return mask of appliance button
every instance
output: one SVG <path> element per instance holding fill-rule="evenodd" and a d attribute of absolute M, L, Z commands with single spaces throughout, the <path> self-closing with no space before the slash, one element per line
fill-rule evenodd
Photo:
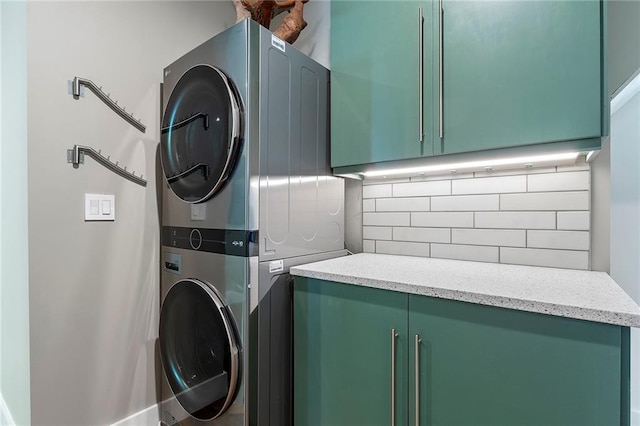
<path fill-rule="evenodd" d="M 201 246 L 202 242 L 202 236 L 199 230 L 197 229 L 193 229 L 190 234 L 189 239 L 190 245 L 193 250 L 199 250 Z"/>

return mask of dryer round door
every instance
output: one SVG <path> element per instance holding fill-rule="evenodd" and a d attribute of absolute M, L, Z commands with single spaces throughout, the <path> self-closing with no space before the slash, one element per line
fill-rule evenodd
<path fill-rule="evenodd" d="M 218 417 L 232 404 L 239 390 L 241 377 L 240 342 L 236 324 L 230 310 L 217 290 L 207 283 L 193 279 L 186 279 L 178 282 L 171 287 L 164 300 L 160 316 L 159 342 L 161 359 L 165 375 L 171 390 L 182 407 L 194 418 L 205 421 Z"/>
<path fill-rule="evenodd" d="M 163 117 L 161 133 L 161 160 L 163 172 L 171 190 L 181 199 L 189 203 L 203 202 L 222 189 L 232 171 L 239 149 L 241 134 L 241 114 L 239 98 L 230 81 L 221 70 L 209 65 L 197 65 L 186 72 L 179 80 L 171 94 Z"/>

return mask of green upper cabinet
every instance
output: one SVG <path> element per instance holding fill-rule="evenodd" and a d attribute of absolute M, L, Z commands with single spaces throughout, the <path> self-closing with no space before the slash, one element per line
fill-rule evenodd
<path fill-rule="evenodd" d="M 435 146 L 435 154 L 445 154 L 578 139 L 600 138 L 603 133 L 602 113 L 603 99 L 602 51 L 602 3 L 596 0 L 576 1 L 474 1 L 442 0 L 442 80 L 435 84 L 439 96 L 442 84 L 443 136 Z M 440 125 L 435 114 L 434 127 Z"/>
<path fill-rule="evenodd" d="M 608 99 L 604 65 L 605 2 L 598 0 L 575 0 L 567 1 L 425 0 L 421 1 L 331 0 L 331 163 L 334 168 L 430 156 L 566 141 L 577 147 L 592 149 L 600 146 L 600 137 L 608 133 Z"/>
<path fill-rule="evenodd" d="M 432 84 L 430 71 L 433 65 L 433 54 L 425 55 L 423 65 L 430 73 L 420 73 L 420 48 L 431 51 L 433 41 L 426 34 L 432 31 L 431 16 L 431 3 L 427 1 L 375 1 L 339 0 L 331 2 L 331 160 L 333 167 L 418 157 L 432 154 L 432 138 L 431 119 L 424 121 L 424 117 L 432 117 Z M 419 90 L 421 78 L 424 83 L 424 98 L 421 99 Z M 425 125 L 421 142 L 420 129 L 421 122 Z M 421 100 L 425 113 L 420 117 Z M 420 19 L 420 7 L 423 11 L 424 23 Z"/>

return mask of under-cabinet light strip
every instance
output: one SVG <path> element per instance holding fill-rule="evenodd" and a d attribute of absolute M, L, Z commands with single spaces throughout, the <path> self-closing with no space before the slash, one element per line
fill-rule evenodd
<path fill-rule="evenodd" d="M 579 154 L 578 152 L 571 152 L 567 153 L 562 153 L 532 156 L 505 158 L 500 158 L 478 161 L 442 164 L 427 166 L 368 171 L 362 174 L 367 177 L 375 177 L 399 175 L 422 174 L 446 171 L 462 171 L 466 169 L 479 169 L 513 165 L 530 165 L 535 166 L 536 163 L 541 163 L 557 161 L 561 161 L 576 160 Z"/>

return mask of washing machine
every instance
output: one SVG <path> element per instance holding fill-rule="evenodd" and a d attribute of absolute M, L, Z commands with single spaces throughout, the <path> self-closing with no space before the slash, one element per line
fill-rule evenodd
<path fill-rule="evenodd" d="M 286 426 L 291 424 L 291 290 L 289 267 L 344 255 L 344 181 L 331 175 L 328 152 L 328 111 L 329 71 L 251 20 L 243 20 L 193 50 L 164 69 L 160 155 L 163 172 L 161 250 L 161 309 L 158 347 L 163 369 L 159 403 L 161 420 L 165 425 L 237 425 Z"/>

